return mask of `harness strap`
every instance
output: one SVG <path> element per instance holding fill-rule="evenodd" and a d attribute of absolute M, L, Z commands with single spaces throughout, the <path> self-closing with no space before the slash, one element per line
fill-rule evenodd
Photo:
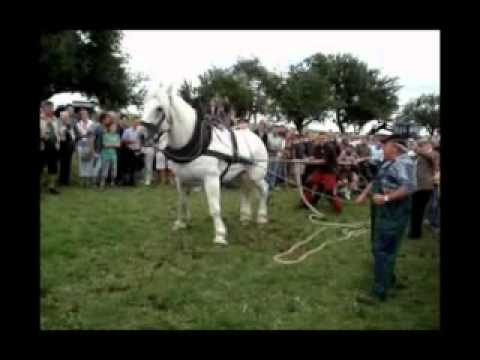
<path fill-rule="evenodd" d="M 230 128 L 228 128 L 228 129 L 230 133 L 233 150 L 233 154 L 234 162 L 238 157 L 238 146 L 237 142 L 236 137 L 232 129 Z"/>
<path fill-rule="evenodd" d="M 238 144 L 235 134 L 231 128 L 227 128 L 230 133 L 233 151 L 233 155 L 226 154 L 213 150 L 207 149 L 211 141 L 213 126 L 210 120 L 206 119 L 202 122 L 198 117 L 197 119 L 191 139 L 182 149 L 172 149 L 168 147 L 162 151 L 168 159 L 170 159 L 178 163 L 188 163 L 203 155 L 215 157 L 227 163 L 227 166 L 221 174 L 221 179 L 223 182 L 223 179 L 233 163 L 240 163 L 249 165 L 253 165 L 255 161 L 239 156 L 238 153 Z M 158 140 L 160 134 L 157 134 L 156 141 Z"/>
<path fill-rule="evenodd" d="M 204 153 L 210 144 L 211 140 L 212 131 L 211 126 L 208 122 L 201 120 L 197 118 L 191 139 L 189 141 L 183 148 L 177 149 L 173 149 L 168 146 L 163 150 L 166 157 L 172 160 L 177 163 L 186 163 L 190 162 L 194 160 L 198 157 L 204 154 Z"/>
<path fill-rule="evenodd" d="M 238 145 L 236 137 L 234 132 L 231 128 L 227 128 L 230 133 L 233 151 L 233 155 L 229 155 L 213 150 L 208 149 L 202 154 L 205 155 L 215 157 L 226 162 L 227 166 L 222 173 L 220 178 L 222 182 L 223 179 L 233 163 L 240 163 L 248 165 L 252 165 L 255 163 L 251 160 L 238 155 Z"/>

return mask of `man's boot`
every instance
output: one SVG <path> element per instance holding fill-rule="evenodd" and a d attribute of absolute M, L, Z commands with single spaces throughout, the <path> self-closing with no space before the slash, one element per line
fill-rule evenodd
<path fill-rule="evenodd" d="M 58 195 L 59 193 L 56 189 L 56 180 L 54 175 L 49 175 L 49 190 L 50 194 Z"/>
<path fill-rule="evenodd" d="M 377 294 L 372 291 L 368 293 L 363 293 L 357 296 L 356 299 L 357 302 L 367 305 L 376 305 L 382 302 L 386 302 L 386 294 Z"/>

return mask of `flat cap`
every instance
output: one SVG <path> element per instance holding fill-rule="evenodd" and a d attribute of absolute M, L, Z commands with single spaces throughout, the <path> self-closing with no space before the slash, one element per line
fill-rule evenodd
<path fill-rule="evenodd" d="M 405 137 L 401 136 L 402 135 L 393 134 L 381 140 L 382 143 L 393 142 L 400 144 L 404 146 L 407 146 L 407 143 Z"/>

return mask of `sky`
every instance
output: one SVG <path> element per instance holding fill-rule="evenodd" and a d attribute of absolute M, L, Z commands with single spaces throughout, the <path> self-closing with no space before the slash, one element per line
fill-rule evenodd
<path fill-rule="evenodd" d="M 399 83 L 402 87 L 398 93 L 400 105 L 424 93 L 440 93 L 440 32 L 431 30 L 367 31 L 281 30 L 209 30 L 196 31 L 192 30 L 135 30 L 124 32 L 122 48 L 124 52 L 130 56 L 129 64 L 130 70 L 142 73 L 149 77 L 147 88 L 155 86 L 161 82 L 166 85 L 174 85 L 177 89 L 185 79 L 197 84 L 198 76 L 213 66 L 222 67 L 230 67 L 240 58 L 258 57 L 263 65 L 272 71 L 285 72 L 291 64 L 297 63 L 315 53 L 320 52 L 325 54 L 350 53 L 367 63 L 369 67 L 381 69 L 382 74 L 399 78 Z M 72 98 L 72 95 L 54 96 L 54 103 L 65 102 Z"/>
<path fill-rule="evenodd" d="M 367 63 L 370 67 L 380 69 L 384 75 L 399 77 L 399 82 L 403 87 L 399 92 L 400 105 L 425 92 L 439 93 L 440 81 L 440 31 L 319 31 L 301 31 L 297 30 L 281 31 L 255 31 L 251 30 L 235 31 L 222 30 L 200 31 L 124 31 L 123 50 L 131 56 L 130 63 L 132 70 L 141 72 L 150 77 L 152 86 L 161 82 L 179 87 L 184 79 L 196 82 L 199 75 L 213 66 L 228 67 L 234 64 L 238 58 L 250 58 L 256 55 L 269 70 L 287 71 L 289 66 L 317 52 L 326 54 L 351 53 Z"/>

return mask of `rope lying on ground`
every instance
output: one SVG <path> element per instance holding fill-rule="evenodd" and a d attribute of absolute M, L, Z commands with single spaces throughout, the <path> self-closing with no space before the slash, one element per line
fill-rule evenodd
<path fill-rule="evenodd" d="M 321 221 L 321 219 L 325 217 L 325 215 L 316 209 L 306 198 L 302 189 L 306 189 L 315 193 L 320 194 L 325 196 L 326 194 L 316 192 L 301 185 L 300 173 L 297 167 L 295 169 L 296 185 L 302 200 L 312 213 L 308 218 L 310 222 L 316 225 L 322 226 L 304 240 L 298 242 L 293 245 L 286 251 L 273 256 L 273 260 L 277 263 L 287 265 L 296 264 L 304 261 L 307 257 L 324 249 L 328 244 L 345 241 L 350 239 L 354 239 L 368 232 L 368 222 L 348 223 L 342 223 Z M 329 227 L 341 228 L 344 237 L 337 239 L 327 240 L 320 245 L 304 253 L 296 259 L 289 260 L 281 258 L 290 254 L 302 246 L 311 242 L 316 236 L 325 231 Z M 289 179 L 278 175 L 266 169 L 272 175 L 291 183 Z"/>
<path fill-rule="evenodd" d="M 324 222 L 319 222 L 323 227 L 317 230 L 312 234 L 304 240 L 296 243 L 286 251 L 276 255 L 273 258 L 274 261 L 278 263 L 288 265 L 295 264 L 299 263 L 303 261 L 309 256 L 320 251 L 324 248 L 329 244 L 343 241 L 355 238 L 365 233 L 369 230 L 361 228 L 366 225 L 362 223 L 354 224 L 330 223 Z M 291 260 L 281 259 L 290 254 L 298 248 L 310 242 L 319 234 L 325 231 L 328 226 L 337 227 L 346 227 L 342 230 L 344 237 L 337 239 L 333 239 L 327 240 L 317 247 L 308 251 L 304 253 L 299 257 L 295 259 Z M 352 228 L 352 230 L 348 231 L 347 228 Z"/>

